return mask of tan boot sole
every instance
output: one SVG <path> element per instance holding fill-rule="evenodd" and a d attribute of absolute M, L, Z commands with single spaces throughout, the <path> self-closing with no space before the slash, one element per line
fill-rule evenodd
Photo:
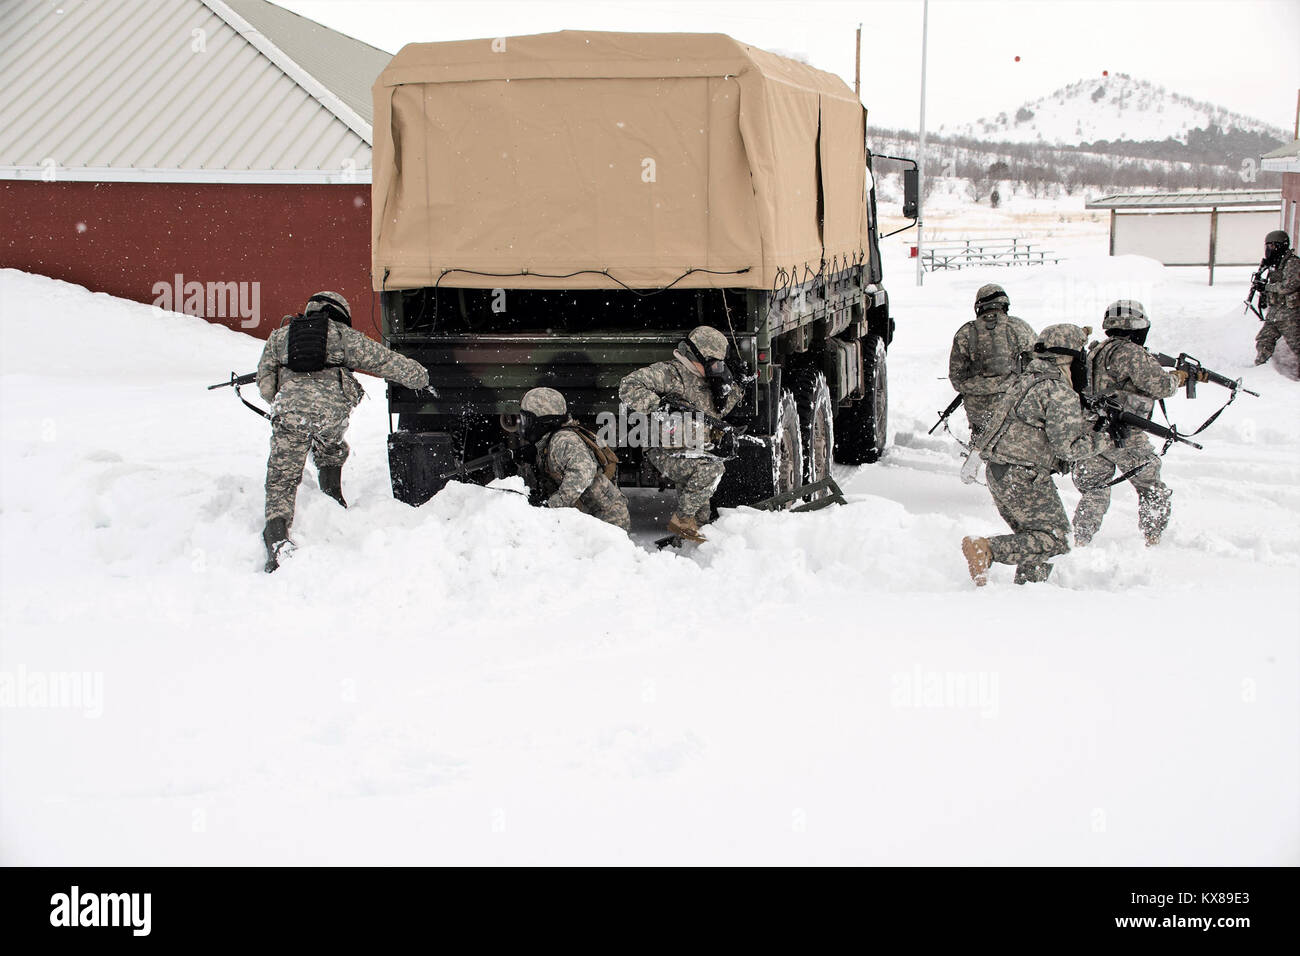
<path fill-rule="evenodd" d="M 987 584 L 987 572 L 990 564 L 976 545 L 976 539 L 967 536 L 962 542 L 962 552 L 968 563 L 968 570 L 973 581 L 976 585 L 981 587 Z"/>
<path fill-rule="evenodd" d="M 683 526 L 679 525 L 675 520 L 670 520 L 667 525 L 668 531 L 672 534 L 689 541 L 702 543 L 708 540 L 697 531 L 691 531 Z"/>

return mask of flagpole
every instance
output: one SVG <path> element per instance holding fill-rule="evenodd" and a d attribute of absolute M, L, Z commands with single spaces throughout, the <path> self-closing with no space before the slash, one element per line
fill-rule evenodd
<path fill-rule="evenodd" d="M 925 118 L 926 80 L 928 25 L 928 0 L 923 0 L 923 22 L 920 107 L 918 159 L 917 231 L 916 242 L 917 253 L 916 276 L 916 286 L 923 286 L 922 227 L 925 168 L 926 131 Z"/>

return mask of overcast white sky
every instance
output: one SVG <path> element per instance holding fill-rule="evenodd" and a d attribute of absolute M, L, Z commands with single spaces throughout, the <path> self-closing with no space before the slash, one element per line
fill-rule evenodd
<path fill-rule="evenodd" d="M 1292 130 L 1300 81 L 1300 0 L 1091 0 L 930 0 L 927 128 L 964 122 L 1006 110 L 1079 79 L 1121 72 L 1162 84 L 1169 90 L 1212 102 Z M 280 5 L 391 52 L 407 43 L 583 29 L 647 32 L 724 32 L 750 44 L 777 51 L 801 53 L 814 65 L 854 82 L 854 28 L 863 23 L 863 97 L 874 125 L 916 128 L 919 101 L 922 0 L 707 0 L 652 2 L 551 2 L 539 0 L 273 0 Z"/>

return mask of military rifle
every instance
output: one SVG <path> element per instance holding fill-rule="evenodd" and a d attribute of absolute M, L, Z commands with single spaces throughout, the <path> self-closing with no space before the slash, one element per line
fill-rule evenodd
<path fill-rule="evenodd" d="M 723 419 L 705 412 L 676 399 L 669 398 L 664 400 L 660 408 L 661 412 L 681 414 L 683 416 L 692 416 L 718 433 L 703 449 L 723 459 L 732 459 L 738 455 L 738 440 L 747 430 L 747 426 L 727 422 Z"/>
<path fill-rule="evenodd" d="M 525 446 L 515 450 L 503 444 L 493 446 L 488 453 L 478 458 L 465 462 L 459 467 L 441 474 L 441 480 L 467 476 L 491 467 L 495 479 L 503 479 L 509 475 L 508 469 L 519 457 Z"/>
<path fill-rule="evenodd" d="M 1123 440 L 1129 428 L 1134 428 L 1165 439 L 1165 450 L 1174 443 L 1184 443 L 1200 450 L 1202 446 L 1179 432 L 1176 426 L 1165 426 L 1136 414 L 1124 408 L 1121 402 L 1112 395 L 1108 394 L 1092 398 L 1084 397 L 1083 402 L 1086 408 L 1098 418 L 1096 430 L 1106 430 L 1117 444 Z"/>
<path fill-rule="evenodd" d="M 1266 273 L 1271 271 L 1271 265 L 1266 256 L 1261 262 L 1257 270 L 1252 274 L 1250 290 L 1244 302 L 1247 311 L 1253 312 L 1261 322 L 1265 320 L 1261 308 L 1254 304 L 1255 297 L 1264 293 L 1269 277 Z"/>
<path fill-rule="evenodd" d="M 223 387 L 233 386 L 237 389 L 241 386 L 255 382 L 257 378 L 257 372 L 241 375 L 237 375 L 232 370 L 229 380 L 208 386 L 208 390 L 211 390 Z"/>
<path fill-rule="evenodd" d="M 1239 390 L 1252 396 L 1259 397 L 1259 393 L 1243 387 L 1241 378 L 1235 380 L 1206 368 L 1196 359 L 1183 352 L 1176 358 L 1163 353 L 1151 352 L 1152 357 L 1156 359 L 1161 366 L 1185 372 L 1187 376 L 1185 387 L 1187 398 L 1192 399 L 1196 397 L 1196 383 L 1200 381 L 1213 383 L 1229 389 L 1235 392 Z"/>
<path fill-rule="evenodd" d="M 935 424 L 928 430 L 927 435 L 932 434 L 939 427 L 946 424 L 947 420 L 961 405 L 963 401 L 963 396 L 959 393 L 946 408 L 939 413 L 939 417 Z"/>
<path fill-rule="evenodd" d="M 678 400 L 669 398 L 663 401 L 660 411 L 673 412 L 696 417 L 697 419 L 715 429 L 726 432 L 743 433 L 746 428 L 727 422 L 719 417 L 712 415 Z"/>
<path fill-rule="evenodd" d="M 257 378 L 257 372 L 237 376 L 232 370 L 229 380 L 208 386 L 206 390 L 212 390 L 223 387 L 233 386 L 235 393 L 241 402 L 247 407 L 262 417 L 270 420 L 274 417 L 269 413 L 244 399 L 239 389 L 243 386 L 255 382 Z"/>

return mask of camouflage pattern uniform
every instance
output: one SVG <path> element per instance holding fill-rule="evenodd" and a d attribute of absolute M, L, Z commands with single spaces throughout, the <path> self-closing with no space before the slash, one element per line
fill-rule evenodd
<path fill-rule="evenodd" d="M 961 394 L 972 436 L 977 435 L 1000 397 L 1016 378 L 1018 356 L 1032 347 L 1037 336 L 1033 329 L 1021 319 L 1008 314 L 1003 307 L 992 306 L 982 310 L 975 319 L 962 326 L 954 336 L 949 362 L 949 379 L 954 389 Z"/>
<path fill-rule="evenodd" d="M 543 473 L 550 479 L 546 503 L 549 508 L 571 507 L 627 531 L 630 527 L 627 498 L 601 471 L 594 452 L 577 433 L 562 427 L 539 440 L 537 447 L 537 461 Z"/>
<path fill-rule="evenodd" d="M 272 333 L 264 348 L 257 370 L 259 392 L 272 408 L 272 431 L 266 481 L 266 521 L 283 518 L 287 527 L 293 520 L 296 494 L 309 450 L 317 468 L 341 467 L 350 453 L 344 435 L 352 409 L 365 394 L 351 370 L 366 372 L 417 390 L 428 385 L 428 372 L 423 366 L 390 350 L 357 331 L 337 321 L 330 320 L 326 348 L 326 368 L 316 372 L 296 372 L 288 368 L 289 316 L 280 328 Z"/>
<path fill-rule="evenodd" d="M 976 446 L 987 465 L 988 487 L 999 512 L 1013 533 L 987 538 L 993 562 L 1016 565 L 1015 583 L 1046 581 L 1053 566 L 1046 559 L 1069 551 L 1069 523 L 1051 474 L 1059 461 L 1073 461 L 1095 454 L 1098 440 L 1085 426 L 1078 395 L 1070 385 L 1069 370 L 1049 357 L 1035 357 L 1002 396 Z"/>
<path fill-rule="evenodd" d="M 1256 364 L 1262 364 L 1271 358 L 1279 338 L 1284 338 L 1296 356 L 1300 359 L 1300 258 L 1293 252 L 1287 254 L 1279 265 L 1271 270 L 1261 305 L 1266 308 L 1264 322 L 1255 340 L 1257 349 Z"/>
<path fill-rule="evenodd" d="M 1138 523 L 1149 544 L 1158 542 L 1170 518 L 1172 492 L 1161 480 L 1161 459 L 1156 454 L 1147 433 L 1130 427 L 1115 447 L 1075 464 L 1072 475 L 1075 484 L 1082 494 L 1074 515 L 1075 542 L 1081 545 L 1089 542 L 1099 529 L 1110 503 L 1112 486 L 1106 484 L 1116 475 L 1143 466 L 1128 479 L 1139 495 Z M 1121 337 L 1115 337 L 1091 346 L 1088 357 L 1090 390 L 1093 395 L 1117 394 L 1125 409 L 1145 418 L 1151 418 L 1154 400 L 1171 396 L 1178 386 L 1176 374 L 1166 370 L 1140 345 Z"/>
<path fill-rule="evenodd" d="M 722 417 L 731 411 L 742 397 L 741 389 L 734 389 L 721 408 L 717 407 L 707 380 L 693 366 L 675 355 L 672 361 L 660 362 L 629 374 L 620 383 L 620 400 L 632 411 L 649 414 L 660 408 L 665 400 L 672 399 L 711 416 Z M 677 513 L 684 516 L 693 516 L 700 525 L 709 520 L 711 499 L 725 471 L 725 464 L 721 459 L 702 450 L 704 438 L 692 435 L 684 448 L 653 447 L 646 450 L 645 456 L 663 477 L 674 484 L 677 491 Z"/>

